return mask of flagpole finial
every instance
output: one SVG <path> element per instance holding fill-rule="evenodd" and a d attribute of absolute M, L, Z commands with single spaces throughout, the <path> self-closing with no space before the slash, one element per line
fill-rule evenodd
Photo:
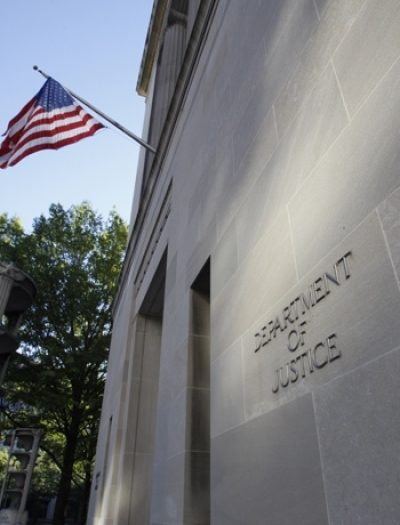
<path fill-rule="evenodd" d="M 39 72 L 42 76 L 48 79 L 49 77 L 49 75 L 48 75 L 40 69 L 39 68 L 37 65 L 34 65 L 33 68 L 34 70 Z"/>

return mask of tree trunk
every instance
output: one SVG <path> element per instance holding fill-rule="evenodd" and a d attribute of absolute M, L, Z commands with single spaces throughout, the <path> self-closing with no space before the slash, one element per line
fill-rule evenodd
<path fill-rule="evenodd" d="M 60 481 L 57 496 L 52 525 L 64 525 L 65 516 L 71 485 L 73 466 L 78 439 L 79 431 L 79 421 L 75 420 L 71 425 L 70 431 L 66 437 L 66 445 L 64 450 L 64 454 Z"/>
<path fill-rule="evenodd" d="M 78 525 L 85 525 L 87 517 L 88 508 L 91 488 L 91 469 L 90 471 L 86 471 L 82 497 L 80 507 L 80 512 L 79 516 Z"/>

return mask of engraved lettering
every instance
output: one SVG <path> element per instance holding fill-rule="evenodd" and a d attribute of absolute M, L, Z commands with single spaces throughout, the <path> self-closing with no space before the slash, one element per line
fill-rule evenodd
<path fill-rule="evenodd" d="M 276 335 L 276 330 L 279 328 L 281 332 L 283 332 L 285 328 L 285 327 L 282 326 L 279 316 L 276 316 L 274 327 L 274 338 Z"/>
<path fill-rule="evenodd" d="M 314 294 L 315 299 L 317 304 L 320 300 L 321 300 L 326 296 L 326 292 L 322 287 L 322 283 L 324 283 L 323 279 L 322 278 L 318 278 L 313 284 Z"/>
<path fill-rule="evenodd" d="M 328 337 L 327 336 L 326 340 L 328 351 L 329 362 L 331 362 L 341 357 L 341 351 L 337 349 L 335 343 L 331 341 L 331 340 L 335 338 L 336 340 L 337 336 L 335 332 Z M 335 352 L 336 349 L 336 354 Z"/>
<path fill-rule="evenodd" d="M 287 362 L 286 367 L 286 382 L 284 383 L 282 379 L 282 371 L 283 367 L 282 367 L 279 369 L 280 385 L 284 388 L 288 386 L 289 382 L 289 365 Z"/>
<path fill-rule="evenodd" d="M 303 347 L 304 343 L 304 337 L 303 337 L 305 333 L 306 333 L 304 328 L 303 328 L 307 323 L 307 321 L 304 321 L 299 324 L 299 329 L 301 344 Z"/>
<path fill-rule="evenodd" d="M 261 335 L 258 333 L 256 333 L 255 336 L 255 352 L 257 352 L 261 347 Z"/>
<path fill-rule="evenodd" d="M 303 354 L 299 356 L 296 359 L 296 361 L 300 360 L 302 368 L 302 376 L 304 379 L 305 375 L 305 370 L 303 357 L 307 354 Z"/>
<path fill-rule="evenodd" d="M 304 315 L 306 311 L 307 310 L 311 309 L 315 304 L 313 291 L 313 287 L 312 284 L 309 288 L 309 296 L 310 297 L 306 298 L 304 293 L 302 293 L 295 299 L 295 303 L 300 302 L 302 310 L 302 314 Z"/>
<path fill-rule="evenodd" d="M 269 340 L 271 340 L 271 336 L 274 332 L 274 323 L 275 322 L 271 321 L 267 324 L 270 326 L 269 332 L 270 338 Z"/>
<path fill-rule="evenodd" d="M 341 258 L 336 262 L 335 267 L 337 267 L 342 261 L 346 279 L 350 278 L 350 272 L 348 267 L 347 258 L 347 257 L 351 255 L 352 253 L 353 252 L 349 251 Z"/>
<path fill-rule="evenodd" d="M 310 369 L 310 373 L 313 373 L 314 369 L 313 364 L 311 353 L 311 349 L 310 349 L 306 352 L 306 356 L 307 354 Z"/>
<path fill-rule="evenodd" d="M 347 280 L 351 275 L 349 265 L 349 259 L 353 252 L 347 251 L 333 266 L 331 271 L 322 273 L 305 291 L 300 294 L 286 306 L 282 309 L 280 314 L 276 316 L 262 327 L 255 335 L 255 352 L 257 352 L 263 347 L 276 338 L 278 333 L 282 333 L 289 327 L 290 331 L 288 337 L 287 349 L 291 352 L 293 352 L 305 344 L 304 339 L 306 321 L 299 323 L 297 327 L 293 325 L 303 316 L 307 313 L 323 299 L 329 295 L 333 288 L 343 285 L 343 277 Z M 328 354 L 329 361 L 337 359 L 341 355 L 334 342 L 327 342 Z M 313 368 L 314 351 L 310 349 L 310 353 L 308 358 Z M 321 365 L 318 356 L 317 363 Z"/>
<path fill-rule="evenodd" d="M 299 332 L 296 327 L 289 332 L 288 339 L 288 343 L 287 347 L 289 351 L 294 352 L 298 347 L 300 343 L 301 338 Z M 294 346 L 292 345 L 293 339 L 294 341 Z M 294 338 L 292 336 L 294 333 Z M 292 342 L 291 341 L 292 338 Z"/>
<path fill-rule="evenodd" d="M 291 310 L 292 306 L 294 306 L 295 316 L 295 320 L 298 320 L 299 316 L 298 314 L 297 303 L 297 299 L 295 299 L 295 300 L 291 302 L 289 307 Z"/>
<path fill-rule="evenodd" d="M 325 348 L 325 346 L 323 342 L 320 342 L 316 344 L 313 350 L 313 362 L 315 367 L 319 369 L 325 366 L 328 362 L 328 357 L 326 356 L 324 361 L 320 362 L 319 363 L 316 356 L 316 352 L 318 348 Z"/>
<path fill-rule="evenodd" d="M 292 383 L 296 381 L 298 378 L 298 372 L 296 368 L 295 369 L 296 361 L 297 360 L 291 360 L 290 363 L 289 367 L 291 372 L 294 374 L 292 378 L 291 376 L 291 381 Z"/>
<path fill-rule="evenodd" d="M 262 346 L 264 346 L 272 339 L 267 339 L 266 330 L 267 330 L 267 326 L 264 326 L 262 329 L 262 337 L 263 339 Z"/>
<path fill-rule="evenodd" d="M 279 388 L 279 375 L 278 370 L 274 371 L 276 372 L 276 376 L 277 382 L 276 386 L 272 388 L 272 392 L 274 393 L 278 392 Z"/>
<path fill-rule="evenodd" d="M 275 382 L 272 388 L 272 393 L 277 393 L 280 387 L 285 388 L 291 383 L 295 383 L 299 377 L 305 378 L 307 374 L 311 374 L 315 371 L 324 367 L 328 364 L 341 356 L 341 352 L 337 348 L 336 344 L 337 334 L 333 333 L 323 341 L 318 342 L 315 346 L 295 357 L 274 372 L 274 376 Z M 299 329 L 294 329 L 289 333 L 296 336 L 296 348 L 300 347 L 301 337 L 301 333 Z"/>
<path fill-rule="evenodd" d="M 337 270 L 337 266 L 335 264 L 333 268 L 335 272 L 335 277 L 330 274 L 326 272 L 325 272 L 323 276 L 324 278 L 326 291 L 326 295 L 330 293 L 329 283 L 327 282 L 330 281 L 338 286 L 340 286 L 340 283 Z"/>
<path fill-rule="evenodd" d="M 292 319 L 291 314 L 291 308 L 293 304 L 292 302 L 291 305 L 289 307 L 285 307 L 282 311 L 283 321 L 284 319 L 285 325 L 285 329 L 287 326 L 287 321 L 288 321 L 292 324 L 294 323 L 296 319 Z"/>

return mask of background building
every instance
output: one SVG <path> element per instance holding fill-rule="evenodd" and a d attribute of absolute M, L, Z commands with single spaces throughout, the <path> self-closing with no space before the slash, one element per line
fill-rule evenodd
<path fill-rule="evenodd" d="M 113 336 L 88 523 L 101 524 L 204 525 L 295 524 L 308 525 L 397 524 L 400 514 L 399 486 L 400 422 L 398 403 L 400 352 L 400 215 L 400 3 L 396 0 L 156 0 L 154 4 L 137 90 L 148 102 L 143 136 L 157 149 L 157 154 L 143 153 L 139 163 L 128 250 L 115 303 Z"/>

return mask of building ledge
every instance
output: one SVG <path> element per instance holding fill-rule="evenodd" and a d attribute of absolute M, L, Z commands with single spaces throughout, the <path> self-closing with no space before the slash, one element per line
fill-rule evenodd
<path fill-rule="evenodd" d="M 156 58 L 165 17 L 168 5 L 168 0 L 157 0 L 154 4 L 146 39 L 136 90 L 140 96 L 146 96 L 147 94 L 153 68 L 154 61 Z"/>

